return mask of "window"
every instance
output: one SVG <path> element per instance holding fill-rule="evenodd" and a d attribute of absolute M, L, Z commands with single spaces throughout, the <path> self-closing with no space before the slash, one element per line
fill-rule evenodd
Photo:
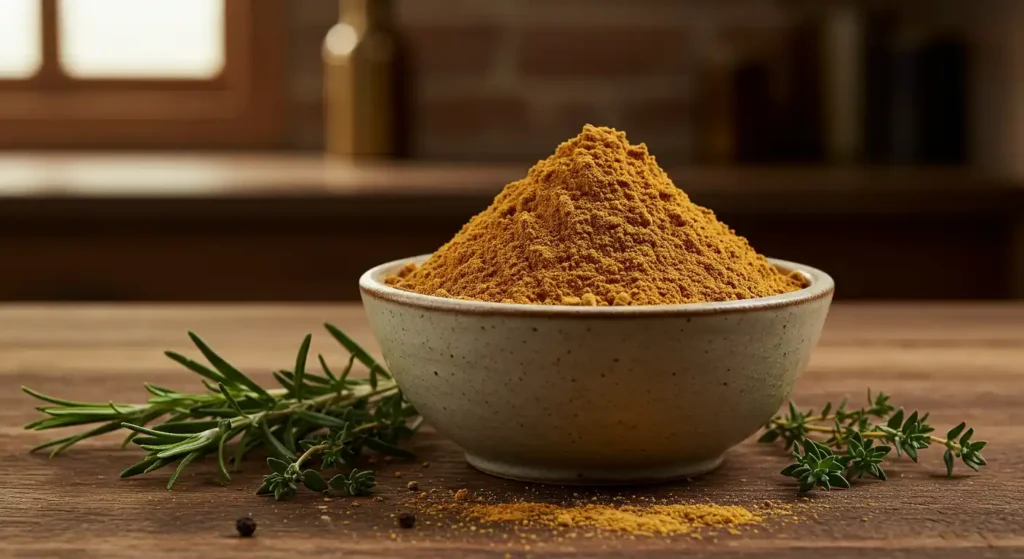
<path fill-rule="evenodd" d="M 70 147 L 75 148 L 104 147 L 108 148 L 269 147 L 281 141 L 284 83 L 283 0 L 1 0 L 0 5 L 0 148 Z"/>
<path fill-rule="evenodd" d="M 42 62 L 40 31 L 40 4 L 32 0 L 8 0 L 0 4 L 0 79 L 28 78 L 40 69 Z"/>
<path fill-rule="evenodd" d="M 172 78 L 211 79 L 221 72 L 224 64 L 224 0 L 73 0 L 60 0 L 58 14 L 59 60 L 65 73 L 74 78 Z M 133 22 L 128 26 L 121 22 Z"/>

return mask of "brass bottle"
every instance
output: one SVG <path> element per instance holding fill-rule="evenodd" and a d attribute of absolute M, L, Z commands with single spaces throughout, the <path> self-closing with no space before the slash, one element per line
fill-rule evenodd
<path fill-rule="evenodd" d="M 402 69 L 399 60 L 400 45 L 391 27 L 391 0 L 340 0 L 340 21 L 330 29 L 324 40 L 322 52 L 324 64 L 325 150 L 329 155 L 344 159 L 353 160 L 388 158 L 396 156 L 399 150 L 400 74 Z"/>

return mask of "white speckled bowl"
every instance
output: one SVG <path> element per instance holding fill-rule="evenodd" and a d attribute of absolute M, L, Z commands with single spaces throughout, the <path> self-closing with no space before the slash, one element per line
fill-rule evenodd
<path fill-rule="evenodd" d="M 464 448 L 469 464 L 493 475 L 536 482 L 588 484 L 643 483 L 697 475 L 718 467 L 726 451 L 755 432 L 782 406 L 808 362 L 827 315 L 834 288 L 832 279 L 821 271 L 798 264 L 772 259 L 781 270 L 798 270 L 811 280 L 810 286 L 797 292 L 750 300 L 698 304 L 620 307 L 581 307 L 507 304 L 456 300 L 412 293 L 386 286 L 382 279 L 412 261 L 422 262 L 426 255 L 383 264 L 366 272 L 360 279 L 362 299 L 385 359 L 403 392 L 432 426 Z"/>

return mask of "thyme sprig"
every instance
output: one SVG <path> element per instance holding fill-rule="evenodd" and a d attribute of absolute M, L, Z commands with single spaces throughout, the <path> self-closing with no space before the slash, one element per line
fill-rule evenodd
<path fill-rule="evenodd" d="M 829 401 L 819 413 L 800 410 L 790 401 L 787 413 L 773 418 L 766 425 L 759 442 L 770 443 L 781 440 L 787 450 L 791 449 L 795 462 L 780 471 L 782 475 L 797 478 L 799 492 L 804 493 L 819 487 L 827 491 L 834 487 L 850 488 L 849 479 L 861 479 L 866 475 L 883 481 L 887 479 L 881 463 L 894 449 L 897 456 L 907 455 L 914 462 L 918 462 L 918 451 L 934 444 L 945 446 L 944 461 L 948 476 L 952 476 L 956 457 L 976 472 L 987 463 L 979 452 L 988 444 L 984 441 L 971 441 L 975 431 L 963 422 L 948 431 L 945 438 L 933 435 L 935 428 L 927 423 L 929 413 L 921 415 L 916 411 L 907 415 L 903 408 L 897 408 L 889 402 L 890 396 L 882 392 L 874 397 L 868 390 L 868 406 L 849 410 L 845 399 L 836 407 Z"/>
<path fill-rule="evenodd" d="M 300 346 L 292 369 L 273 372 L 280 388 L 264 388 L 215 352 L 195 332 L 187 334 L 209 365 L 170 351 L 164 353 L 172 360 L 201 377 L 207 392 L 185 393 L 145 383 L 150 396 L 145 404 L 79 402 L 52 397 L 22 386 L 24 392 L 51 405 L 35 408 L 46 416 L 25 426 L 28 430 L 43 430 L 84 425 L 97 425 L 86 431 L 43 443 L 31 451 L 50 449 L 51 459 L 81 440 L 124 429 L 129 431 L 121 447 L 133 443 L 148 453 L 142 460 L 120 472 L 124 479 L 176 464 L 166 486 L 170 490 L 186 467 L 200 458 L 215 454 L 220 474 L 227 482 L 246 456 L 255 451 L 265 451 L 270 472 L 256 493 L 273 495 L 279 500 L 293 496 L 300 485 L 314 492 L 342 492 L 353 496 L 371 493 L 375 485 L 373 471 L 356 469 L 364 449 L 410 459 L 415 455 L 396 446 L 399 441 L 412 435 L 422 422 L 414 409 L 403 397 L 388 371 L 361 347 L 334 325 L 324 324 L 329 334 L 351 354 L 345 369 L 336 376 L 321 354 L 317 356 L 324 374 L 308 371 L 306 365 L 312 336 L 307 333 Z M 303 466 L 318 459 L 322 469 L 341 468 L 347 469 L 326 481 L 318 471 Z M 367 379 L 352 379 L 348 376 L 357 360 L 370 371 Z"/>

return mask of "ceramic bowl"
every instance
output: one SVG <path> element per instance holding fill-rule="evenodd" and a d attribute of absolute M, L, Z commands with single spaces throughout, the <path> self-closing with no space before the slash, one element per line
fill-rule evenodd
<path fill-rule="evenodd" d="M 520 480 L 564 484 L 628 484 L 654 482 L 703 474 L 718 466 L 727 450 L 756 432 L 783 405 L 808 362 L 826 318 L 834 289 L 833 279 L 821 271 L 793 262 L 770 260 L 783 271 L 798 271 L 809 279 L 810 287 L 791 293 L 749 300 L 695 304 L 618 307 L 583 307 L 509 304 L 458 300 L 411 293 L 385 285 L 383 279 L 410 262 L 422 262 L 427 255 L 387 263 L 369 270 L 360 279 L 362 300 L 386 362 L 406 397 L 438 432 L 462 446 L 469 464 L 487 473 Z"/>

